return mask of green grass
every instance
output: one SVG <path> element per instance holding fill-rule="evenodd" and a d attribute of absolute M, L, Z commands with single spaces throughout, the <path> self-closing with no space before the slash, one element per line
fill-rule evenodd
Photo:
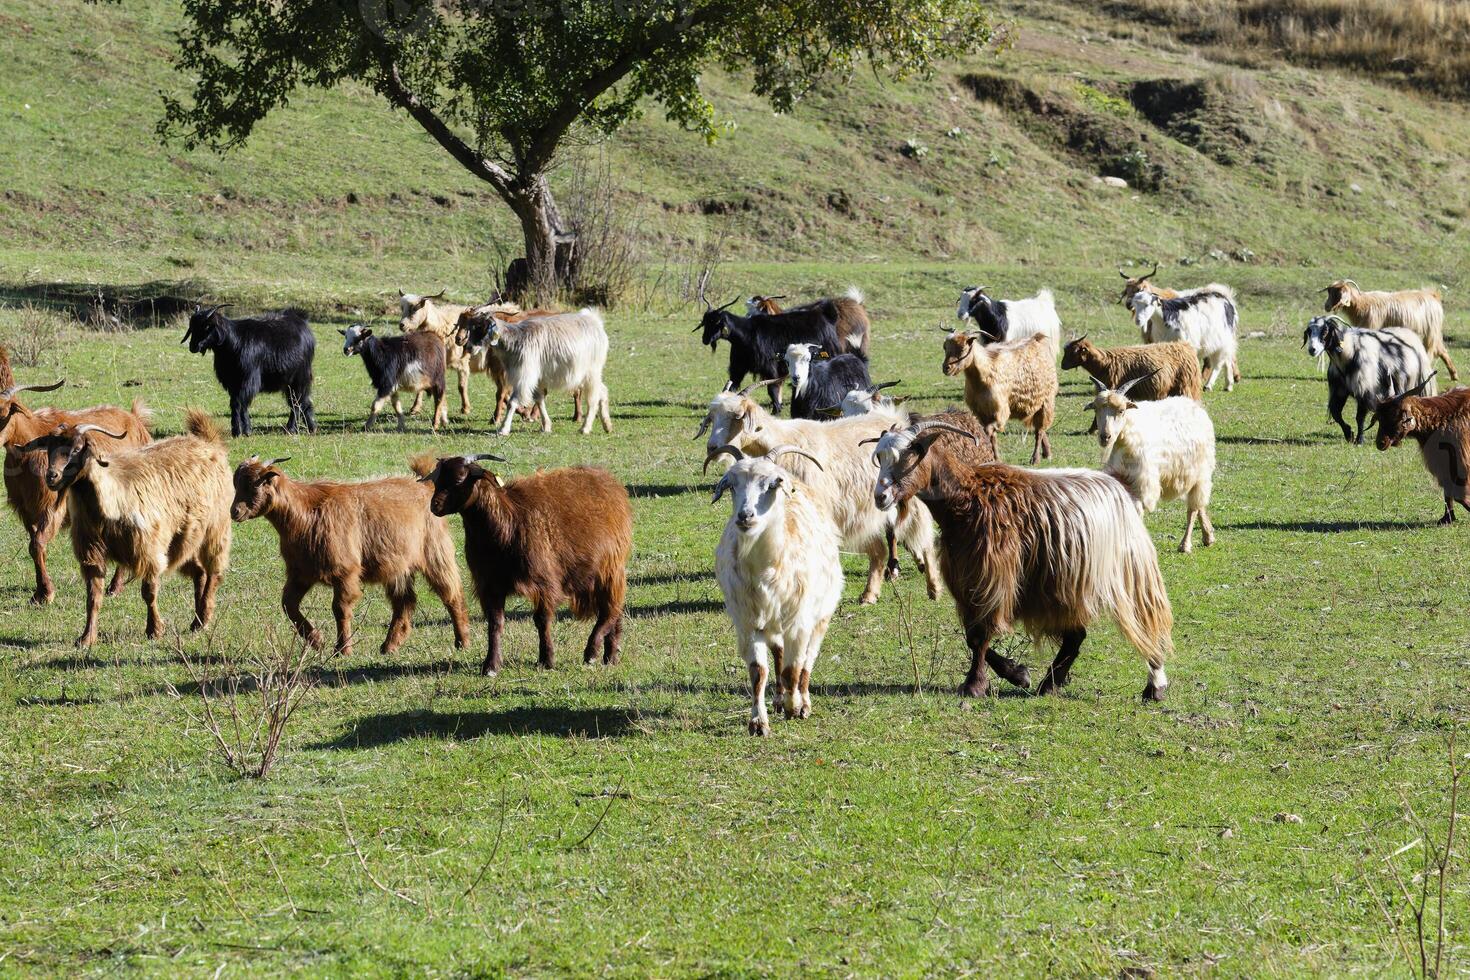
<path fill-rule="evenodd" d="M 1243 345 L 1244 384 L 1206 397 L 1219 434 L 1215 548 L 1175 554 L 1184 514 L 1176 503 L 1149 517 L 1177 616 L 1169 702 L 1140 707 L 1141 665 L 1111 626 L 1094 634 L 1063 697 L 999 697 L 967 705 L 954 696 L 967 657 L 948 601 L 928 602 L 912 571 L 875 607 L 858 608 L 859 561 L 847 559 L 847 594 L 817 668 L 814 718 L 776 724 L 768 741 L 745 736 L 746 684 L 710 568 L 726 507 L 709 508 L 690 433 L 723 368 L 687 335 L 691 317 L 611 316 L 614 435 L 577 436 L 559 398 L 555 433 L 487 434 L 488 393 L 480 385 L 474 418 L 439 436 L 359 433 L 368 397 L 357 363 L 341 357 L 330 322 L 320 324 L 318 406 L 325 432 L 315 438 L 286 438 L 278 398 L 258 404 L 262 435 L 233 444 L 231 455 L 289 454 L 297 476 L 360 477 L 400 471 L 411 452 L 495 450 L 513 459 L 510 472 L 591 460 L 607 464 L 634 492 L 636 537 L 624 666 L 603 671 L 575 664 L 585 624 L 558 623 L 561 667 L 534 670 L 534 634 L 522 606 L 510 627 L 507 671 L 493 682 L 478 677 L 484 624 L 469 655 L 453 656 L 448 620 L 426 589 L 413 637 L 395 657 L 377 656 L 387 603 L 371 590 L 360 609 L 358 654 L 330 668 L 291 725 L 279 769 L 263 784 L 231 777 L 190 715 L 190 676 L 166 645 L 145 642 L 136 590 L 106 604 L 97 648 L 71 650 L 82 616 L 76 570 L 63 545 L 55 549 L 56 605 L 31 611 L 23 537 L 13 520 L 0 525 L 0 548 L 14 557 L 0 576 L 3 831 L 1 962 L 18 970 L 489 972 L 662 974 L 929 973 L 1117 974 L 1123 968 L 1258 975 L 1383 971 L 1394 953 L 1362 877 L 1387 885 L 1377 860 L 1419 834 L 1403 820 L 1401 795 L 1437 821 L 1444 814 L 1442 739 L 1464 705 L 1469 580 L 1460 566 L 1465 527 L 1433 527 L 1440 506 L 1411 449 L 1385 454 L 1341 444 L 1323 415 L 1324 384 L 1294 337 L 1321 270 L 1260 275 L 1242 287 L 1246 327 L 1270 333 Z M 772 290 L 804 291 L 854 277 L 873 293 L 876 376 L 898 377 L 926 410 L 959 396 L 939 371 L 935 322 L 949 306 L 945 267 L 747 269 Z M 181 352 L 171 329 L 110 336 L 71 333 L 57 362 L 20 374 L 87 379 L 58 393 L 65 405 L 145 396 L 171 432 L 186 405 L 226 408 L 205 363 Z M 274 531 L 260 521 L 240 526 L 216 626 L 183 642 L 190 652 L 260 649 L 268 632 L 284 636 Z M 1132 325 L 1087 274 L 1053 270 L 1067 324 L 1111 344 L 1127 340 Z M 1057 465 L 1092 465 L 1097 448 L 1082 435 L 1082 383 L 1067 376 L 1059 406 Z M 1461 963 L 1466 902 L 1456 887 L 1450 910 L 1452 962 Z M 172 623 L 186 619 L 188 586 L 175 578 L 163 592 Z M 375 877 L 406 899 L 381 892 L 358 864 L 341 813 Z M 1015 431 L 1002 447 L 1012 461 L 1029 451 Z M 315 594 L 309 614 L 327 622 L 327 596 Z M 888 298 L 930 296 L 911 312 Z"/>
<path fill-rule="evenodd" d="M 650 115 L 607 146 L 624 203 L 639 220 L 650 285 L 634 308 L 609 313 L 614 435 L 577 436 L 558 397 L 555 433 L 489 434 L 490 391 L 477 378 L 474 415 L 441 435 L 358 432 L 370 398 L 360 364 L 342 357 L 335 328 L 388 315 L 399 288 L 483 295 L 511 227 L 502 208 L 407 124 L 361 90 L 305 94 L 230 157 L 157 146 L 158 91 L 180 89 L 167 64 L 174 4 L 0 3 L 0 342 L 13 344 L 40 321 L 61 332 L 19 379 L 69 378 L 57 405 L 147 400 L 168 435 L 190 405 L 227 415 L 208 362 L 183 353 L 178 322 L 115 335 L 87 331 L 51 306 L 81 288 L 309 307 L 318 331 L 317 438 L 286 438 L 277 395 L 256 403 L 261 435 L 232 444 L 230 456 L 285 455 L 300 478 L 401 473 L 414 452 L 500 451 L 517 471 L 582 462 L 607 464 L 634 493 L 635 535 L 624 665 L 605 671 L 576 664 L 586 625 L 559 622 L 560 667 L 537 673 L 527 610 L 514 606 L 503 676 L 479 677 L 485 627 L 475 611 L 475 647 L 456 658 L 447 617 L 425 588 L 410 641 L 392 658 L 376 655 L 388 604 L 372 589 L 359 608 L 359 652 L 329 669 L 292 722 L 278 767 L 264 783 L 233 778 L 196 722 L 199 698 L 170 644 L 146 642 L 136 589 L 106 604 L 97 648 L 73 651 L 82 622 L 78 575 L 64 538 L 51 551 L 57 603 L 34 611 L 24 537 L 13 518 L 0 527 L 0 840 L 0 970 L 22 973 L 722 974 L 1251 975 L 1384 974 L 1398 954 L 1370 890 L 1393 891 L 1381 859 L 1421 835 L 1404 817 L 1405 800 L 1443 830 L 1446 734 L 1464 712 L 1470 629 L 1464 526 L 1434 527 L 1442 506 L 1411 447 L 1384 454 L 1343 445 L 1325 416 L 1325 384 L 1297 342 L 1322 284 L 1344 274 L 1374 285 L 1445 284 L 1455 355 L 1466 366 L 1470 122 L 1463 110 L 1354 77 L 1264 63 L 1245 69 L 1074 5 L 1040 0 L 1005 7 L 1015 46 L 902 86 L 859 75 L 778 118 L 720 72 L 706 82 L 737 134 L 711 149 Z M 693 429 L 724 368 L 689 335 L 696 318 L 667 285 L 702 241 L 728 235 L 712 292 L 818 294 L 861 284 L 874 318 L 873 371 L 933 410 L 960 397 L 940 371 L 937 322 L 950 322 L 957 287 L 981 278 L 1007 297 L 1052 287 L 1066 328 L 1112 345 L 1136 336 L 1117 300 L 1119 260 L 1160 258 L 1170 285 L 1228 281 L 1242 300 L 1245 383 L 1205 399 L 1219 432 L 1215 547 L 1180 556 L 1181 504 L 1148 517 L 1175 608 L 1177 653 L 1165 706 L 1138 705 L 1143 667 L 1111 626 L 1092 635 L 1064 696 L 962 702 L 953 694 L 968 661 L 950 604 L 926 600 L 912 568 L 876 607 L 857 607 L 861 563 L 846 558 L 847 593 L 815 673 L 815 716 L 748 739 L 746 680 L 710 569 L 727 507 L 710 507 Z M 240 527 L 214 628 L 182 641 L 192 657 L 244 656 L 286 636 L 274 531 L 256 521 Z M 1107 154 L 1139 148 L 1163 172 L 1158 194 L 1103 192 L 1090 183 Z M 1081 409 L 1088 386 L 1068 375 L 1059 404 L 1056 465 L 1095 465 Z M 1466 879 L 1457 875 L 1447 913 L 1452 969 L 1466 970 Z M 171 623 L 187 620 L 188 585 L 170 579 L 162 600 Z M 1127 109 L 1140 82 L 1157 95 L 1147 113 Z M 1007 460 L 1030 456 L 1014 430 L 1002 443 Z M 921 163 L 899 153 L 909 137 L 931 148 Z M 308 613 L 326 626 L 329 598 L 316 593 Z M 1209 258 L 1247 248 L 1252 264 Z"/>

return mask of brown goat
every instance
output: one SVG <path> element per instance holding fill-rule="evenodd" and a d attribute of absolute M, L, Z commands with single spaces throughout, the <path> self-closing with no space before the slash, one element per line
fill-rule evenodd
<path fill-rule="evenodd" d="M 1339 314 L 1356 327 L 1371 329 L 1401 327 L 1409 330 L 1420 338 L 1431 361 L 1437 357 L 1444 362 L 1452 381 L 1459 377 L 1446 347 L 1443 331 L 1444 314 L 1441 295 L 1438 290 L 1427 287 L 1414 290 L 1386 291 L 1363 291 L 1353 280 L 1340 278 L 1321 290 L 1326 294 L 1323 310 L 1329 314 Z"/>
<path fill-rule="evenodd" d="M 455 550 L 444 521 L 428 513 L 431 491 L 408 476 L 351 483 L 325 481 L 301 482 L 290 479 L 277 466 L 288 458 L 261 461 L 255 456 L 235 468 L 232 517 L 237 523 L 264 516 L 276 530 L 286 573 L 281 606 L 301 637 L 318 649 L 324 638 L 302 613 L 301 601 L 317 583 L 332 587 L 338 654 L 351 656 L 353 613 L 364 583 L 382 584 L 392 607 L 392 619 L 379 653 L 391 654 L 408 638 L 417 601 L 413 586 L 415 573 L 424 576 L 449 611 L 458 649 L 468 646 L 469 632 Z"/>
<path fill-rule="evenodd" d="M 429 510 L 438 517 L 459 512 L 464 523 L 466 556 L 488 626 L 489 650 L 481 671 L 489 676 L 501 670 L 505 603 L 510 594 L 520 595 L 532 602 L 539 639 L 539 667 L 551 669 L 554 655 L 551 627 L 558 607 L 566 602 L 577 619 L 597 619 L 584 650 L 584 663 L 594 663 L 601 644 L 603 664 L 618 663 L 626 589 L 626 568 L 632 548 L 632 516 L 627 490 L 605 469 L 577 466 L 530 474 L 505 483 L 477 463 L 487 459 L 505 461 L 491 454 L 441 458 L 430 467 L 430 460 L 416 460 L 413 467 L 423 481 L 434 484 Z"/>
<path fill-rule="evenodd" d="M 11 367 L 9 349 L 0 344 L 0 390 L 9 389 L 15 387 L 15 382 Z"/>
<path fill-rule="evenodd" d="M 880 468 L 874 491 L 876 505 L 886 509 L 918 496 L 930 509 L 940 527 L 940 569 L 954 601 L 973 658 L 961 695 L 978 697 L 988 692 L 986 665 L 996 666 L 989 649 L 994 637 L 1019 625 L 1034 637 L 1060 641 L 1060 648 L 1039 690 L 1044 694 L 1064 685 L 1089 628 L 1100 616 L 1109 615 L 1148 663 L 1150 677 L 1142 695 L 1145 700 L 1162 700 L 1168 683 L 1162 664 L 1172 649 L 1172 614 L 1151 537 L 1126 489 L 1110 475 L 1090 470 L 1028 470 L 997 463 L 974 467 L 956 464 L 948 453 L 929 451 L 934 442 L 952 429 L 942 423 L 920 422 L 890 428 L 879 440 L 874 454 Z M 959 430 L 956 435 L 975 440 L 973 431 Z"/>
<path fill-rule="evenodd" d="M 159 580 L 165 571 L 177 570 L 193 579 L 195 603 L 193 630 L 205 628 L 213 616 L 215 591 L 227 567 L 231 540 L 231 475 L 223 436 L 208 413 L 192 409 L 186 416 L 186 434 L 110 455 L 90 434 L 121 442 L 127 435 L 91 424 L 63 425 L 25 446 L 25 451 L 43 450 L 48 454 L 46 484 L 54 493 L 67 493 L 73 546 L 87 586 L 86 628 L 76 642 L 81 648 L 95 644 L 105 565 L 111 559 L 140 579 L 147 612 L 147 636 L 153 640 L 162 635 L 163 623 L 156 606 Z"/>
<path fill-rule="evenodd" d="M 1454 503 L 1459 503 L 1470 513 L 1470 388 L 1458 388 L 1438 396 L 1422 396 L 1415 393 L 1429 384 L 1428 378 L 1418 388 L 1380 403 L 1375 410 L 1375 420 L 1378 425 L 1377 447 L 1383 451 L 1398 445 L 1407 435 L 1418 441 L 1424 466 L 1440 485 L 1445 503 L 1445 510 L 1439 524 L 1449 524 L 1455 521 Z"/>
<path fill-rule="evenodd" d="M 1113 391 L 1130 379 L 1141 379 L 1130 390 L 1130 397 L 1136 401 L 1150 401 L 1173 397 L 1188 397 L 1198 401 L 1202 400 L 1202 377 L 1197 352 L 1187 342 L 1179 341 L 1105 349 L 1095 346 L 1083 336 L 1064 346 L 1061 366 L 1064 371 L 1079 367 Z M 1096 432 L 1095 417 L 1087 433 Z"/>
<path fill-rule="evenodd" d="M 122 445 L 131 448 L 149 442 L 148 423 L 150 416 L 140 401 L 134 400 L 131 412 L 108 405 L 72 411 L 50 408 L 30 410 L 15 397 L 22 391 L 52 391 L 62 386 L 64 380 L 51 385 L 8 386 L 0 395 L 0 441 L 5 447 L 6 461 L 4 479 L 8 502 L 26 528 L 37 584 L 30 602 L 39 605 L 49 604 L 55 593 L 47 568 L 47 549 L 56 532 L 67 523 L 66 497 L 47 488 L 45 476 L 49 458 L 43 450 L 25 451 L 24 446 L 63 425 L 97 424 L 123 433 Z M 123 585 L 124 569 L 118 567 L 108 591 L 111 596 L 119 593 Z"/>
<path fill-rule="evenodd" d="M 1058 383 L 1054 349 L 1049 338 L 1039 335 L 1020 341 L 983 345 L 975 335 L 953 331 L 944 342 L 943 372 L 949 376 L 964 375 L 966 404 L 989 432 L 993 448 L 998 452 L 997 433 L 1003 431 L 1012 415 L 1034 431 L 1035 441 L 1031 462 L 1034 466 L 1040 458 L 1051 458 L 1051 451 L 1047 431 L 1053 424 Z"/>

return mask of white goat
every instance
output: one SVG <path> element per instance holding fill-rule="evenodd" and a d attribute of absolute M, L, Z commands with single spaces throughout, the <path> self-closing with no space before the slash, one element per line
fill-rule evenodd
<path fill-rule="evenodd" d="M 465 344 L 472 355 L 494 345 L 503 362 L 512 392 L 499 434 L 509 434 L 517 410 L 522 406 L 536 404 L 544 432 L 551 432 L 550 417 L 544 401 L 549 390 L 580 393 L 585 413 L 580 432 L 590 433 L 594 418 L 600 418 L 604 431 L 611 432 L 608 392 L 602 378 L 608 350 L 608 339 L 601 313 L 592 307 L 577 312 L 529 318 L 513 323 L 490 316 L 475 320 Z"/>
<path fill-rule="evenodd" d="M 793 446 L 777 446 L 761 457 L 747 457 L 739 448 L 727 445 L 715 450 L 736 460 L 714 487 L 713 504 L 729 489 L 733 497 L 732 512 L 716 552 L 716 573 L 736 635 L 740 653 L 747 666 L 752 688 L 751 735 L 769 735 L 769 722 L 763 694 L 769 672 L 768 656 L 774 663 L 777 697 L 783 694 L 786 718 L 807 718 L 811 712 L 810 676 L 832 617 L 840 601 L 843 585 L 837 528 L 806 485 L 773 460 L 783 454 L 801 455 L 820 471 L 821 465 L 813 455 Z"/>
<path fill-rule="evenodd" d="M 894 398 L 881 394 L 882 390 L 901 384 L 901 380 L 872 384 L 866 388 L 854 388 L 847 393 L 839 404 L 840 415 L 846 417 L 863 415 L 876 411 L 894 412 L 900 404 L 907 400 L 908 395 Z"/>
<path fill-rule="evenodd" d="M 958 320 L 973 320 L 983 335 L 983 342 L 1015 341 L 1024 340 L 1036 335 L 1046 336 L 1050 340 L 1054 353 L 1060 342 L 1061 326 L 1051 290 L 1043 289 L 1033 297 L 1017 300 L 997 300 L 987 295 L 985 286 L 972 286 L 962 290 L 957 311 Z"/>
<path fill-rule="evenodd" d="M 890 578 L 898 573 L 890 550 L 895 537 L 912 555 L 925 577 L 928 597 L 937 599 L 939 590 L 932 516 L 918 500 L 896 514 L 879 510 L 873 501 L 871 461 L 858 442 L 877 435 L 906 417 L 897 412 L 884 410 L 825 422 L 801 419 L 785 420 L 772 415 L 748 397 L 753 388 L 780 382 L 774 379 L 753 384 L 738 392 L 727 388 L 714 398 L 695 438 L 708 433 L 706 468 L 728 444 L 750 455 L 763 455 L 777 445 L 795 445 L 824 461 L 821 468 L 793 459 L 790 472 L 809 486 L 814 497 L 839 528 L 845 548 L 867 555 L 871 565 L 860 603 L 876 603 L 886 571 Z"/>
<path fill-rule="evenodd" d="M 1238 314 L 1232 291 L 1219 283 L 1181 293 L 1175 298 L 1165 298 L 1147 290 L 1138 291 L 1129 301 L 1144 343 L 1159 343 L 1183 340 L 1199 352 L 1208 375 L 1204 387 L 1211 390 L 1222 368 L 1226 373 L 1226 391 L 1232 390 L 1237 371 L 1237 332 Z"/>
<path fill-rule="evenodd" d="M 1215 439 L 1212 421 L 1200 403 L 1189 397 L 1172 397 L 1154 401 L 1134 402 L 1127 397 L 1129 390 L 1148 376 L 1127 381 L 1114 390 L 1094 378 L 1096 393 L 1093 403 L 1102 455 L 1102 469 L 1125 486 L 1142 513 L 1154 512 L 1160 501 L 1187 497 L 1188 523 L 1178 550 L 1187 553 L 1192 550 L 1192 535 L 1197 517 L 1202 524 L 1205 547 L 1214 544 L 1215 535 L 1207 510 L 1210 501 L 1215 460 Z"/>

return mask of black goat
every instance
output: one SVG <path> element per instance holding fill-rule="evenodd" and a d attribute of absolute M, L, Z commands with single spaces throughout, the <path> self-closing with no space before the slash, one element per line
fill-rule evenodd
<path fill-rule="evenodd" d="M 294 308 L 233 320 L 222 315 L 223 306 L 196 307 L 181 343 L 188 342 L 190 353 L 214 352 L 214 372 L 230 398 L 232 436 L 251 435 L 253 428 L 249 412 L 253 400 L 260 392 L 283 392 L 290 412 L 285 431 L 296 433 L 303 419 L 309 432 L 315 434 L 317 427 L 311 396 L 315 339 L 304 312 Z"/>
<path fill-rule="evenodd" d="M 832 300 L 825 300 L 794 310 L 776 314 L 736 315 L 728 309 L 736 300 L 715 309 L 705 300 L 707 309 L 695 331 L 702 331 L 702 342 L 714 351 L 719 340 L 726 340 L 730 346 L 728 373 L 732 387 L 738 388 L 748 373 L 761 380 L 784 379 L 787 373 L 785 358 L 787 348 L 793 344 L 815 344 L 832 355 L 847 353 L 849 349 L 837 333 L 838 312 Z M 772 385 L 769 390 L 773 413 L 780 414 L 782 403 L 781 385 Z"/>
<path fill-rule="evenodd" d="M 850 353 L 827 357 L 816 344 L 792 344 L 787 349 L 785 357 L 792 388 L 791 418 L 824 419 L 831 417 L 824 409 L 840 405 L 849 391 L 869 388 L 871 384 L 867 362 L 858 355 Z"/>
<path fill-rule="evenodd" d="M 431 429 L 437 433 L 439 425 L 447 420 L 445 397 L 446 350 L 442 341 L 436 335 L 423 331 L 412 331 L 401 336 L 377 337 L 365 324 L 354 324 L 346 330 L 338 330 L 344 337 L 343 354 L 361 356 L 375 390 L 375 399 L 364 427 L 365 431 L 373 426 L 383 406 L 391 399 L 398 421 L 398 431 L 405 431 L 405 414 L 398 394 L 403 391 L 414 393 L 428 391 L 433 395 L 435 405 Z"/>

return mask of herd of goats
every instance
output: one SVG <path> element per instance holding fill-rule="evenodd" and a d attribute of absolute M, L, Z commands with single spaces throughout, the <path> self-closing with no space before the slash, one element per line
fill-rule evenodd
<path fill-rule="evenodd" d="M 1215 459 L 1215 431 L 1201 399 L 1223 373 L 1226 391 L 1238 380 L 1236 303 L 1230 288 L 1216 284 L 1179 292 L 1154 285 L 1155 270 L 1126 280 L 1121 299 L 1134 316 L 1143 344 L 1104 349 L 1081 337 L 1064 344 L 1051 292 L 1020 300 L 996 300 L 981 286 L 962 291 L 956 327 L 944 328 L 943 371 L 964 381 L 965 409 L 913 415 L 868 374 L 870 319 L 857 292 L 782 310 L 778 297 L 751 296 L 744 316 L 708 303 L 698 327 L 704 344 L 729 349 L 729 383 L 712 401 L 695 437 L 707 436 L 705 464 L 729 460 L 712 499 L 733 498 L 714 567 L 752 686 L 751 733 L 769 733 L 765 686 L 790 718 L 810 715 L 810 674 L 842 592 L 841 550 L 869 556 L 863 604 L 877 601 L 884 579 L 897 576 L 899 544 L 911 553 L 933 599 L 943 583 L 953 597 L 972 659 L 962 694 L 987 694 L 989 670 L 1022 689 L 1032 687 L 1028 668 L 990 648 L 994 638 L 1017 627 L 1060 645 L 1037 690 L 1043 694 L 1063 685 L 1091 625 L 1109 617 L 1148 663 L 1145 700 L 1163 699 L 1173 617 L 1152 540 L 1140 517 L 1164 500 L 1185 498 L 1188 518 L 1179 550 L 1189 552 L 1197 520 L 1206 546 L 1216 538 L 1208 513 Z M 114 566 L 109 596 L 135 578 L 147 607 L 147 636 L 163 635 L 156 599 L 161 575 L 174 570 L 194 581 L 194 630 L 207 627 L 230 552 L 232 523 L 263 517 L 277 530 L 285 571 L 282 607 L 302 640 L 319 648 L 325 640 L 300 609 L 314 585 L 332 587 L 337 652 L 351 653 L 353 612 L 365 584 L 382 585 L 392 606 L 385 655 L 408 637 L 421 575 L 447 606 L 459 649 L 470 642 L 457 558 L 443 518 L 462 515 L 466 558 L 489 630 L 484 673 L 500 671 L 506 599 L 519 594 L 533 606 L 541 667 L 553 667 L 552 623 L 559 607 L 594 622 L 584 661 L 618 662 L 633 527 L 627 489 L 602 467 L 571 466 L 504 480 L 485 466 L 495 454 L 414 458 L 413 475 L 352 483 L 292 480 L 274 459 L 230 463 L 223 434 L 205 412 L 188 412 L 184 434 L 154 441 L 145 407 L 26 408 L 17 396 L 62 385 L 16 385 L 0 355 L 0 409 L 8 500 L 28 529 L 39 605 L 55 595 L 46 567 L 46 545 L 67 520 L 86 591 L 86 623 L 77 645 L 94 644 L 107 569 Z M 604 371 L 609 341 L 598 311 L 525 310 L 501 300 L 472 308 L 445 303 L 439 296 L 400 295 L 401 331 L 381 337 L 363 323 L 343 330 L 343 354 L 361 356 L 375 392 L 368 427 L 390 401 L 403 430 L 402 394 L 434 397 L 433 428 L 446 417 L 446 373 L 457 371 L 462 412 L 469 413 L 468 381 L 474 373 L 490 374 L 498 393 L 492 421 L 508 434 L 516 417 L 536 417 L 549 432 L 548 393 L 572 393 L 582 433 L 611 425 Z M 1470 387 L 1436 395 L 1434 357 L 1457 377 L 1443 338 L 1443 308 L 1437 291 L 1369 292 L 1341 279 L 1327 287 L 1326 314 L 1312 319 L 1302 335 L 1308 353 L 1325 361 L 1330 412 L 1349 441 L 1361 442 L 1371 413 L 1380 450 L 1413 436 L 1445 499 L 1444 524 L 1470 503 Z M 286 395 L 289 432 L 317 429 L 311 394 L 316 337 L 296 309 L 234 320 L 214 307 L 195 309 L 183 340 L 194 354 L 213 353 L 215 374 L 230 396 L 232 435 L 251 434 L 251 402 L 263 391 Z M 1061 353 L 1061 369 L 1082 368 L 1094 380 L 1094 429 L 1102 449 L 1101 469 L 1033 469 L 1001 463 L 996 438 L 1012 417 L 1035 434 L 1031 464 L 1049 455 Z M 1349 396 L 1357 402 L 1356 432 L 1341 416 Z M 769 410 L 751 397 L 762 386 L 769 388 Z"/>

